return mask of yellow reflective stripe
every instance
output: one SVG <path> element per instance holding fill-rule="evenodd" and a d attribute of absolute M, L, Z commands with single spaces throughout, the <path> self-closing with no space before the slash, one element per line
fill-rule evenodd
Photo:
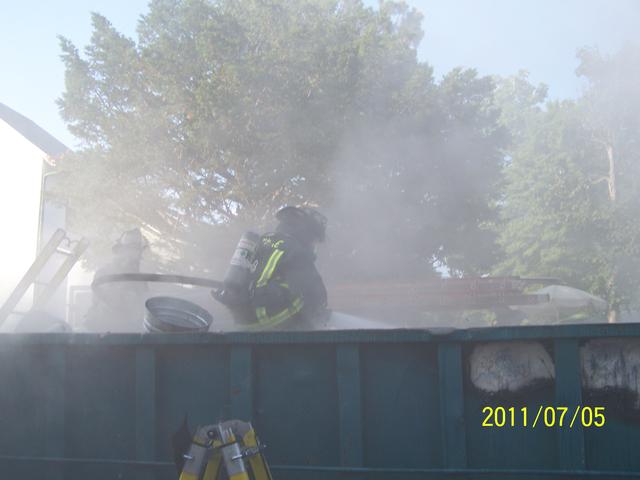
<path fill-rule="evenodd" d="M 256 312 L 258 319 L 258 324 L 250 327 L 250 329 L 255 329 L 259 330 L 271 327 L 287 319 L 289 314 L 289 310 L 288 308 L 271 317 L 267 316 L 265 313 L 259 316 L 256 308 Z"/>
<path fill-rule="evenodd" d="M 298 311 L 302 310 L 302 306 L 303 302 L 302 301 L 302 297 L 296 297 L 291 304 L 294 310 L 294 314 L 300 312 Z"/>
<path fill-rule="evenodd" d="M 274 325 L 282 322 L 292 317 L 293 314 L 290 312 L 289 308 L 286 309 L 273 316 L 269 318 L 269 326 L 274 326 Z"/>
<path fill-rule="evenodd" d="M 268 320 L 268 317 L 266 312 L 266 308 L 262 307 L 258 307 L 260 308 L 256 308 L 256 315 L 259 322 L 259 323 L 263 323 Z"/>
<path fill-rule="evenodd" d="M 278 262 L 284 253 L 284 250 L 275 250 L 270 257 L 260 277 L 257 282 L 256 287 L 260 287 L 265 286 L 267 282 L 271 277 L 276 267 Z"/>
<path fill-rule="evenodd" d="M 271 278 L 274 272 L 281 257 L 283 256 L 284 252 L 283 250 L 276 250 L 272 256 L 273 258 L 271 264 L 272 265 L 268 265 L 268 269 L 264 269 L 266 270 L 266 274 L 265 283 Z"/>
<path fill-rule="evenodd" d="M 259 329 L 272 327 L 289 319 L 301 311 L 303 304 L 302 297 L 296 297 L 292 302 L 291 306 L 270 317 L 267 315 L 265 306 L 256 308 L 256 316 L 258 320 L 258 325 L 251 326 L 250 329 Z"/>

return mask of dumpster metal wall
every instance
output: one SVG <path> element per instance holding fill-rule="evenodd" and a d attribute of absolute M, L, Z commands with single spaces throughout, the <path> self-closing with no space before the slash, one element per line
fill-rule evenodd
<path fill-rule="evenodd" d="M 588 390 L 584 385 L 581 349 L 593 338 L 618 339 L 628 345 L 640 345 L 640 324 L 473 329 L 444 333 L 422 330 L 244 333 L 184 335 L 131 335 L 41 334 L 0 336 L 0 465 L 2 478 L 127 479 L 176 479 L 170 438 L 187 413 L 191 427 L 231 418 L 251 420 L 267 449 L 266 454 L 276 480 L 324 478 L 559 478 L 570 476 L 607 478 L 640 476 L 640 418 L 629 393 L 619 389 Z M 496 342 L 539 342 L 553 361 L 553 377 L 516 391 L 483 392 L 469 379 L 474 348 Z M 534 411 L 540 406 L 590 405 L 606 405 L 606 425 L 600 428 L 516 427 L 482 427 L 484 406 L 527 406 Z"/>

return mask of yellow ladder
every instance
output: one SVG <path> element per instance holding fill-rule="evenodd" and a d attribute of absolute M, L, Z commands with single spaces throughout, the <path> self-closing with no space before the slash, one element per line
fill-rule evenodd
<path fill-rule="evenodd" d="M 262 451 L 265 447 L 260 443 L 251 423 L 237 420 L 229 420 L 218 424 L 198 427 L 188 451 L 183 457 L 185 461 L 178 480 L 219 480 L 223 478 L 230 480 L 273 480 Z"/>

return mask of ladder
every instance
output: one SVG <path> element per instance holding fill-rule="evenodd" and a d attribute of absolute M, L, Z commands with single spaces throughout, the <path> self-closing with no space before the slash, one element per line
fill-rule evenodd
<path fill-rule="evenodd" d="M 34 291 L 34 301 L 31 308 L 33 310 L 43 308 L 53 295 L 88 246 L 88 241 L 83 238 L 78 241 L 71 241 L 67 236 L 65 231 L 58 228 L 47 243 L 41 250 L 30 267 L 0 309 L 0 325 L 7 319 L 10 314 L 15 313 L 14 310 L 29 288 L 33 285 L 42 286 L 41 290 Z M 39 275 L 56 252 L 67 257 L 47 283 L 37 281 Z M 62 248 L 63 241 L 69 249 Z"/>
<path fill-rule="evenodd" d="M 230 420 L 213 425 L 198 427 L 187 453 L 183 454 L 184 464 L 179 467 L 180 473 L 179 480 L 272 480 L 271 474 L 262 452 L 265 447 L 260 442 L 251 423 L 238 420 Z"/>

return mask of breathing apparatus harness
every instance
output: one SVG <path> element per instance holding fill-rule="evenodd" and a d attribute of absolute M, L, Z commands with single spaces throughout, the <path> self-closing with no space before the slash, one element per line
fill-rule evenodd
<path fill-rule="evenodd" d="M 284 240 L 273 242 L 268 236 L 262 237 L 257 233 L 250 231 L 243 234 L 238 243 L 231 259 L 229 267 L 223 281 L 223 289 L 211 291 L 214 297 L 230 309 L 239 323 L 253 323 L 257 319 L 259 327 L 267 327 L 276 325 L 296 315 L 302 308 L 302 298 L 293 298 L 290 305 L 275 314 L 268 316 L 265 306 L 258 306 L 254 311 L 251 307 L 251 297 L 257 290 L 268 288 L 271 279 L 285 251 L 280 246 Z M 307 207 L 286 206 L 276 213 L 276 219 L 280 222 L 276 231 L 285 236 L 290 236 L 305 244 L 311 245 L 312 243 L 324 240 L 327 221 L 326 217 L 315 210 Z M 256 271 L 260 263 L 258 253 L 262 243 L 271 250 L 268 259 L 262 259 L 263 263 L 260 273 Z M 289 285 L 281 283 L 278 288 L 289 290 Z"/>

